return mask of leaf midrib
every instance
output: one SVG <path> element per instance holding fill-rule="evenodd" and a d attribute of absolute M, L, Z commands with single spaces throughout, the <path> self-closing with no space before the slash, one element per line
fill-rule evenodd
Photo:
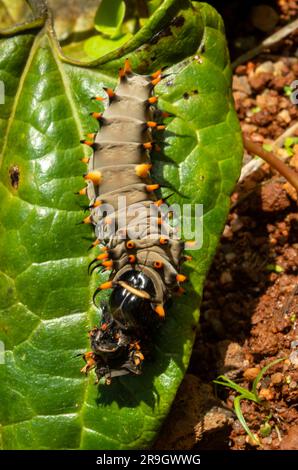
<path fill-rule="evenodd" d="M 35 56 L 42 40 L 47 36 L 44 29 L 38 33 L 33 42 L 27 59 L 26 64 L 21 75 L 14 101 L 4 135 L 2 150 L 0 154 L 0 168 L 1 168 L 4 155 L 7 148 L 8 140 L 11 129 L 16 116 L 16 112 L 18 107 L 19 101 L 23 91 L 25 82 Z M 57 53 L 51 41 L 49 40 L 49 46 L 50 48 L 63 84 L 66 98 L 69 104 L 76 127 L 80 136 L 83 136 L 83 128 L 74 102 L 72 97 L 70 84 L 68 79 L 59 60 Z M 88 393 L 89 380 L 85 380 L 84 394 L 83 394 L 82 407 L 74 414 L 79 417 L 81 425 L 79 440 L 79 449 L 81 446 L 84 429 L 87 429 L 84 423 L 82 415 L 83 410 L 86 400 L 87 393 Z M 90 320 L 91 306 L 86 312 L 82 312 L 82 314 L 86 314 L 90 324 Z M 90 283 L 90 294 L 93 287 L 92 283 Z M 54 207 L 53 206 L 52 210 L 60 210 Z M 10 423 L 10 425 L 14 425 L 16 423 Z M 82 258 L 88 258 L 87 255 Z M 35 329 L 30 333 L 32 334 Z M 1 439 L 1 433 L 0 434 L 0 441 Z"/>

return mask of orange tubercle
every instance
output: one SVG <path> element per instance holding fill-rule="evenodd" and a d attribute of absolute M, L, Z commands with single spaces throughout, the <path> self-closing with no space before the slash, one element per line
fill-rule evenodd
<path fill-rule="evenodd" d="M 185 275 L 181 274 L 177 274 L 176 278 L 177 282 L 184 282 L 188 279 L 187 278 Z"/>
<path fill-rule="evenodd" d="M 164 203 L 163 199 L 160 199 L 155 202 L 153 203 L 158 207 L 159 207 Z"/>
<path fill-rule="evenodd" d="M 153 128 L 157 127 L 157 123 L 154 121 L 147 121 L 147 123 L 146 123 L 148 128 Z"/>
<path fill-rule="evenodd" d="M 197 245 L 195 244 L 198 243 L 194 240 L 188 240 L 190 241 L 185 241 L 185 249 L 192 248 Z"/>
<path fill-rule="evenodd" d="M 102 261 L 102 265 L 109 269 L 111 269 L 113 266 L 113 261 L 111 260 L 107 260 L 103 262 Z"/>
<path fill-rule="evenodd" d="M 157 96 L 153 96 L 149 98 L 148 101 L 149 104 L 153 104 L 157 102 L 158 101 L 158 97 Z"/>
<path fill-rule="evenodd" d="M 156 79 L 151 80 L 151 84 L 154 86 L 156 86 L 161 80 L 161 75 L 160 75 L 155 78 Z"/>
<path fill-rule="evenodd" d="M 92 115 L 92 117 L 98 120 L 101 119 L 102 115 L 102 113 L 97 112 L 93 112 Z"/>
<path fill-rule="evenodd" d="M 118 74 L 120 79 L 123 79 L 125 77 L 125 73 L 124 68 L 120 68 Z"/>
<path fill-rule="evenodd" d="M 87 187 L 85 187 L 80 190 L 78 192 L 79 195 L 86 195 L 87 193 Z"/>
<path fill-rule="evenodd" d="M 159 242 L 161 245 L 165 245 L 168 244 L 169 240 L 166 238 L 161 237 L 159 240 Z"/>
<path fill-rule="evenodd" d="M 101 200 L 97 200 L 89 207 L 93 208 L 100 207 L 98 206 L 102 205 L 102 201 Z"/>
<path fill-rule="evenodd" d="M 81 160 L 82 163 L 88 164 L 90 160 L 91 159 L 87 157 L 83 157 Z"/>
<path fill-rule="evenodd" d="M 134 264 L 136 261 L 136 259 L 135 255 L 129 255 L 128 257 L 129 263 Z"/>
<path fill-rule="evenodd" d="M 153 268 L 160 269 L 163 267 L 163 262 L 161 261 L 155 261 L 153 265 L 155 267 Z"/>
<path fill-rule="evenodd" d="M 88 173 L 83 177 L 87 180 L 88 180 L 92 181 L 95 185 L 99 185 L 101 183 L 102 179 L 102 175 L 100 171 L 96 171 L 96 170 Z"/>
<path fill-rule="evenodd" d="M 99 286 L 100 291 L 101 290 L 104 290 L 109 289 L 113 287 L 113 285 L 112 281 L 108 281 L 104 283 Z"/>
<path fill-rule="evenodd" d="M 97 256 L 98 261 L 99 260 L 105 260 L 109 257 L 108 253 L 103 253 Z"/>
<path fill-rule="evenodd" d="M 150 192 L 154 191 L 160 188 L 160 185 L 158 184 L 152 184 L 150 185 L 146 185 L 146 189 L 149 193 Z"/>
<path fill-rule="evenodd" d="M 92 223 L 92 219 L 91 216 L 87 216 L 84 220 L 83 218 L 83 223 L 86 224 L 91 224 Z"/>
<path fill-rule="evenodd" d="M 185 289 L 179 286 L 178 290 L 176 292 L 177 295 L 179 296 L 184 294 L 185 293 Z"/>
<path fill-rule="evenodd" d="M 136 175 L 142 178 L 146 178 L 147 177 L 149 172 L 152 167 L 152 164 L 148 164 L 144 163 L 136 166 L 135 169 Z"/>
<path fill-rule="evenodd" d="M 155 78 L 159 77 L 162 73 L 162 70 L 160 69 L 155 72 L 151 74 L 151 78 L 155 79 Z"/>
<path fill-rule="evenodd" d="M 135 243 L 131 240 L 130 240 L 126 242 L 126 247 L 129 249 L 133 249 L 135 247 Z"/>
<path fill-rule="evenodd" d="M 111 88 L 105 88 L 105 90 L 109 98 L 112 99 L 115 95 L 115 93 L 113 89 Z"/>
<path fill-rule="evenodd" d="M 124 67 L 124 73 L 127 74 L 128 74 L 132 73 L 132 69 L 131 64 L 129 59 L 128 58 L 125 60 Z"/>
<path fill-rule="evenodd" d="M 149 150 L 153 149 L 152 148 L 152 142 L 147 142 L 142 144 L 144 149 Z"/>
<path fill-rule="evenodd" d="M 163 307 L 160 303 L 160 305 L 157 305 L 154 309 L 155 312 L 157 313 L 159 317 L 164 318 L 165 316 L 165 312 Z"/>

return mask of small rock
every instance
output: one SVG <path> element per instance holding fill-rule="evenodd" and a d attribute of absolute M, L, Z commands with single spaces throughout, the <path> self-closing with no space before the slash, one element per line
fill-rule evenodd
<path fill-rule="evenodd" d="M 253 368 L 249 368 L 244 371 L 243 376 L 246 380 L 251 381 L 252 381 L 256 378 L 259 373 L 261 369 L 258 367 L 251 367 Z"/>
<path fill-rule="evenodd" d="M 288 182 L 287 182 L 283 184 L 283 188 L 287 193 L 290 198 L 294 201 L 297 202 L 298 200 L 298 196 L 297 192 L 293 186 Z"/>
<path fill-rule="evenodd" d="M 225 254 L 225 258 L 228 264 L 229 263 L 230 263 L 235 260 L 236 256 L 236 253 L 232 252 L 228 252 L 230 253 Z"/>
<path fill-rule="evenodd" d="M 222 409 L 219 405 L 220 401 L 214 397 L 212 386 L 203 382 L 197 377 L 191 374 L 187 374 L 184 379 L 178 391 L 174 404 L 154 447 L 159 450 L 173 449 L 180 450 L 189 450 L 199 441 L 203 439 L 206 434 L 212 439 L 212 434 L 226 426 L 230 426 L 233 422 L 232 413 L 228 410 Z"/>
<path fill-rule="evenodd" d="M 239 372 L 244 367 L 248 365 L 248 362 L 245 358 L 242 347 L 238 343 L 234 342 L 230 342 L 230 340 L 223 340 L 218 343 L 217 352 L 218 357 L 217 362 L 217 367 L 219 374 L 223 374 L 227 375 L 231 379 L 237 376 Z"/>
<path fill-rule="evenodd" d="M 272 212 L 277 211 L 279 212 L 289 207 L 290 205 L 290 201 L 285 191 L 282 186 L 277 183 L 272 182 L 261 186 L 259 190 L 261 199 L 261 207 L 264 212 Z"/>
<path fill-rule="evenodd" d="M 244 225 L 242 221 L 238 219 L 231 221 L 231 229 L 234 233 L 238 231 L 242 228 L 243 228 Z"/>
<path fill-rule="evenodd" d="M 256 101 L 257 106 L 261 108 L 262 109 L 266 108 L 270 113 L 275 114 L 277 113 L 279 109 L 278 106 L 279 102 L 279 98 L 277 94 L 278 93 L 274 91 L 270 92 L 266 92 L 266 91 L 261 94 L 257 96 Z"/>
<path fill-rule="evenodd" d="M 298 351 L 294 351 L 290 354 L 289 359 L 292 365 L 295 365 L 293 366 L 298 367 Z"/>
<path fill-rule="evenodd" d="M 242 65 L 237 66 L 235 70 L 235 73 L 238 75 L 246 75 L 247 70 L 246 69 L 246 65 L 240 64 Z"/>
<path fill-rule="evenodd" d="M 248 79 L 246 76 L 240 76 L 234 75 L 233 77 L 233 81 L 232 88 L 234 91 L 238 91 L 243 93 L 247 95 L 250 95 L 252 90 L 249 84 Z"/>
<path fill-rule="evenodd" d="M 249 82 L 252 88 L 256 90 L 256 91 L 260 91 L 264 89 L 269 80 L 273 79 L 272 78 L 272 74 L 262 72 L 264 73 L 259 73 L 258 75 L 254 74 L 253 75 L 249 77 Z"/>
<path fill-rule="evenodd" d="M 221 273 L 219 281 L 220 281 L 220 284 L 225 285 L 223 284 L 228 284 L 233 282 L 233 279 L 230 271 L 228 270 L 226 270 Z"/>
<path fill-rule="evenodd" d="M 207 413 L 204 418 L 203 428 L 205 433 L 208 432 L 215 431 L 221 429 L 229 423 L 231 424 L 233 421 L 231 412 L 220 407 L 216 406 L 210 409 Z M 201 432 L 200 426 L 195 426 L 195 432 L 198 427 L 199 432 L 196 437 L 200 437 Z"/>
<path fill-rule="evenodd" d="M 275 395 L 274 391 L 270 389 L 266 388 L 262 388 L 259 393 L 259 398 L 263 400 L 270 401 L 274 399 Z"/>
<path fill-rule="evenodd" d="M 225 238 L 231 238 L 233 237 L 233 233 L 230 226 L 229 225 L 225 225 L 225 226 L 222 236 Z"/>
<path fill-rule="evenodd" d="M 282 440 L 280 445 L 280 449 L 283 450 L 297 450 L 298 448 L 298 425 L 295 425 L 290 428 L 288 433 Z"/>
<path fill-rule="evenodd" d="M 289 72 L 289 68 L 281 59 L 273 64 L 274 66 L 274 75 L 277 76 L 282 76 Z"/>
<path fill-rule="evenodd" d="M 274 66 L 273 62 L 269 61 L 265 61 L 255 69 L 255 74 L 266 73 L 273 73 L 274 71 Z"/>
<path fill-rule="evenodd" d="M 291 117 L 288 110 L 286 109 L 284 109 L 278 113 L 277 118 L 280 122 L 286 122 L 284 123 L 289 124 L 291 121 Z"/>
<path fill-rule="evenodd" d="M 298 145 L 295 145 L 294 148 L 294 152 L 295 152 L 290 161 L 290 165 L 298 170 Z"/>
<path fill-rule="evenodd" d="M 271 376 L 271 382 L 275 385 L 281 384 L 283 381 L 283 374 L 279 372 L 275 373 Z"/>

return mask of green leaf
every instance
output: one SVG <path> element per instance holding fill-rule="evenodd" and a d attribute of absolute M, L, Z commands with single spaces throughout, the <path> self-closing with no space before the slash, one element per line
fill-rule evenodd
<path fill-rule="evenodd" d="M 12 24 L 20 22 L 30 18 L 31 14 L 30 9 L 25 0 L 0 0 L 0 28 L 6 28 L 11 26 Z"/>
<path fill-rule="evenodd" d="M 169 410 L 188 365 L 199 315 L 198 308 L 205 277 L 213 257 L 229 208 L 229 197 L 239 173 L 242 156 L 241 134 L 231 96 L 231 72 L 222 21 L 214 9 L 205 4 L 166 0 L 129 43 L 103 59 L 95 70 L 62 63 L 46 28 L 38 34 L 22 34 L 0 41 L 0 79 L 5 83 L 6 97 L 5 104 L 0 106 L 0 201 L 0 339 L 5 345 L 5 364 L 0 365 L 0 442 L 3 449 L 144 449 L 150 446 Z M 99 313 L 91 301 L 95 287 L 103 280 L 103 276 L 88 277 L 86 268 L 95 255 L 87 251 L 93 236 L 92 230 L 86 225 L 76 225 L 86 216 L 82 208 L 88 201 L 81 201 L 74 193 L 84 186 L 83 173 L 87 170 L 81 159 L 87 151 L 79 142 L 87 133 L 96 130 L 97 125 L 89 114 L 101 107 L 89 98 L 102 92 L 102 88 L 116 86 L 118 69 L 127 56 L 138 73 L 149 73 L 166 65 L 167 76 L 156 88 L 160 108 L 173 113 L 174 117 L 168 119 L 161 152 L 153 155 L 154 178 L 165 185 L 164 193 L 175 192 L 168 202 L 203 204 L 203 244 L 200 250 L 191 252 L 193 260 L 184 267 L 191 281 L 187 284 L 187 295 L 176 299 L 156 337 L 152 358 L 146 358 L 143 376 L 119 378 L 110 387 L 94 385 L 94 374 L 86 378 L 79 373 L 84 361 L 77 355 L 89 349 L 88 330 L 98 322 Z"/>
<path fill-rule="evenodd" d="M 277 264 L 270 264 L 272 263 L 265 265 L 265 270 L 269 272 L 282 273 L 284 270 L 285 269 L 281 266 Z"/>
<path fill-rule="evenodd" d="M 263 367 L 256 377 L 253 382 L 252 389 L 253 394 L 258 398 L 258 401 L 260 401 L 260 398 L 258 397 L 257 388 L 260 381 L 269 368 L 285 360 L 285 358 L 279 358 L 275 360 Z"/>
<path fill-rule="evenodd" d="M 113 37 L 118 35 L 121 28 L 122 23 L 124 19 L 126 9 L 125 2 L 121 0 L 102 0 L 97 10 L 95 18 L 95 27 L 98 31 L 107 35 Z"/>
<path fill-rule="evenodd" d="M 91 59 L 95 59 L 111 52 L 120 47 L 133 37 L 130 33 L 126 33 L 113 39 L 111 38 L 107 38 L 101 35 L 97 35 L 90 38 L 86 40 L 84 44 L 84 48 L 86 53 Z"/>
<path fill-rule="evenodd" d="M 214 383 L 220 385 L 230 388 L 238 392 L 241 396 L 243 398 L 253 401 L 258 402 L 258 397 L 256 396 L 251 392 L 247 389 L 239 385 L 227 377 L 223 375 L 221 375 L 215 380 L 213 380 Z"/>
<path fill-rule="evenodd" d="M 258 439 L 257 435 L 253 434 L 249 428 L 243 415 L 241 408 L 241 400 L 245 399 L 246 397 L 242 395 L 240 395 L 234 398 L 234 407 L 236 415 L 239 421 L 246 432 L 252 441 L 253 441 L 258 445 L 260 445 L 259 439 Z"/>

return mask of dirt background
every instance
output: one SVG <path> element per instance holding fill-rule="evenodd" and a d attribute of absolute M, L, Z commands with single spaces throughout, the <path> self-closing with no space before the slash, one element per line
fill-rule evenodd
<path fill-rule="evenodd" d="M 189 368 L 168 418 L 155 445 L 155 449 L 219 449 L 243 450 L 266 449 L 298 449 L 298 285 L 297 280 L 298 258 L 298 227 L 297 194 L 281 175 L 272 170 L 267 164 L 260 164 L 245 153 L 243 177 L 231 198 L 231 209 L 218 250 L 206 282 L 201 309 L 201 320 Z M 242 59 L 234 69 L 233 88 L 235 103 L 243 133 L 253 141 L 265 145 L 267 150 L 273 150 L 298 172 L 298 141 L 288 139 L 298 137 L 298 105 L 292 103 L 290 86 L 293 81 L 298 79 L 298 61 L 297 57 L 298 35 L 297 29 L 269 49 L 264 50 L 251 60 Z M 232 60 L 258 46 L 264 39 L 295 19 L 298 13 L 298 0 L 244 1 L 210 1 L 224 17 Z M 278 358 L 285 359 L 268 370 L 259 384 L 258 392 L 262 399 L 260 406 L 246 400 L 241 403 L 242 412 L 251 431 L 258 436 L 261 445 L 256 445 L 248 436 L 237 419 L 232 407 L 236 391 L 212 384 L 219 374 L 224 374 L 241 386 L 249 388 L 261 368 Z"/>

